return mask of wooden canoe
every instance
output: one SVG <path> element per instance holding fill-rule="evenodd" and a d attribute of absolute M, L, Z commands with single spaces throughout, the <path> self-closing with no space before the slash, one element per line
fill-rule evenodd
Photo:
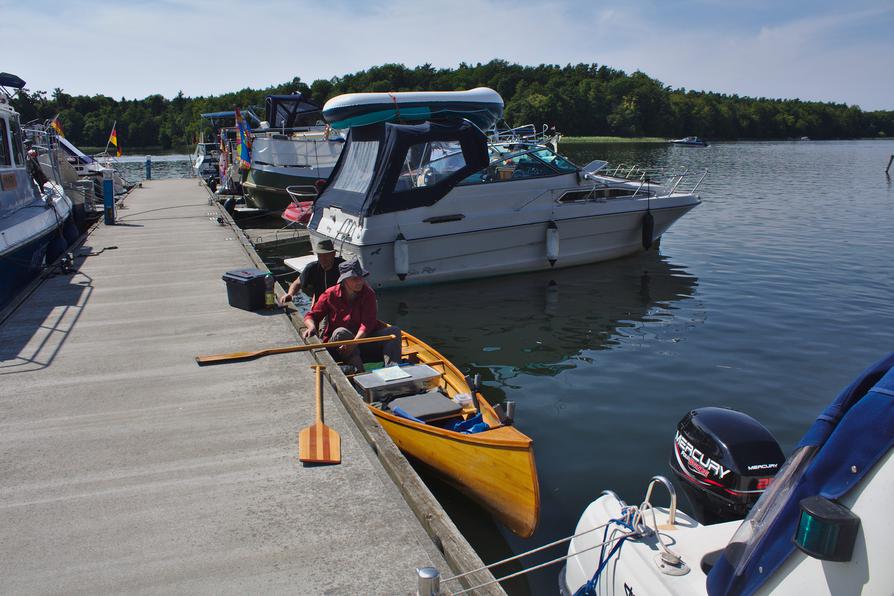
<path fill-rule="evenodd" d="M 533 441 L 514 427 L 502 425 L 493 407 L 478 393 L 477 398 L 483 419 L 492 428 L 475 434 L 464 434 L 401 417 L 373 406 L 369 406 L 373 414 L 399 448 L 407 455 L 424 464 L 449 483 L 484 506 L 500 521 L 516 534 L 526 538 L 533 533 L 538 523 L 540 503 L 538 478 L 533 453 Z M 403 357 L 411 362 L 425 364 L 442 373 L 440 384 L 448 396 L 472 392 L 462 373 L 434 349 L 410 334 L 403 332 Z M 470 405 L 463 410 L 462 417 L 467 418 L 476 414 L 474 406 Z"/>

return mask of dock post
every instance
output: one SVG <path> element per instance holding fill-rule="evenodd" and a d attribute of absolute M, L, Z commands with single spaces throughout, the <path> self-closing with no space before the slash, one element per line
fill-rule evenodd
<path fill-rule="evenodd" d="M 147 155 L 145 161 L 145 180 L 152 180 L 151 173 L 152 167 L 151 156 Z"/>
<path fill-rule="evenodd" d="M 892 154 L 889 160 L 888 164 L 886 168 L 885 173 L 888 174 L 892 164 L 893 161 L 894 163 L 894 154 Z"/>
<path fill-rule="evenodd" d="M 440 575 L 437 569 L 433 567 L 416 568 L 417 578 L 417 596 L 437 596 L 440 592 Z"/>
<path fill-rule="evenodd" d="M 114 170 L 109 168 L 102 169 L 103 187 L 104 221 L 105 225 L 114 225 L 116 217 L 116 209 L 114 193 L 114 179 L 113 181 Z"/>

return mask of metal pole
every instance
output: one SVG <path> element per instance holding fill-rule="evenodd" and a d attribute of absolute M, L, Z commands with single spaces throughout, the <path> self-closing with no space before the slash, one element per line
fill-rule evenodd
<path fill-rule="evenodd" d="M 417 596 L 437 596 L 440 592 L 440 575 L 437 569 L 433 567 L 423 567 L 421 568 L 416 568 L 417 578 Z"/>
<path fill-rule="evenodd" d="M 894 154 L 892 154 L 889 160 L 888 164 L 886 168 L 885 173 L 888 174 L 892 164 L 893 161 L 894 163 Z"/>

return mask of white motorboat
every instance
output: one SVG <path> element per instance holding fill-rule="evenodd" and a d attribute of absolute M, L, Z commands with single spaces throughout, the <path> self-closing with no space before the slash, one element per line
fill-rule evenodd
<path fill-rule="evenodd" d="M 689 136 L 679 139 L 671 140 L 670 143 L 675 145 L 684 146 L 690 146 L 705 147 L 709 144 L 707 142 L 696 136 Z"/>
<path fill-rule="evenodd" d="M 198 142 L 191 158 L 191 167 L 193 175 L 201 178 L 214 189 L 220 176 L 219 171 L 220 147 L 218 142 Z"/>
<path fill-rule="evenodd" d="M 616 258 L 650 248 L 675 221 L 701 202 L 696 190 L 705 173 L 648 171 L 638 168 L 607 170 L 605 162 L 593 162 L 582 169 L 543 144 L 528 141 L 488 140 L 478 127 L 465 119 L 415 125 L 381 123 L 350 129 L 343 155 L 317 202 L 308 228 L 312 237 L 332 239 L 344 257 L 359 256 L 375 287 L 430 283 L 578 265 Z"/>
<path fill-rule="evenodd" d="M 287 189 L 292 186 L 313 187 L 315 182 L 329 178 L 344 146 L 344 138 L 336 131 L 318 122 L 322 112 L 319 106 L 305 99 L 300 93 L 290 95 L 270 96 L 266 98 L 266 120 L 252 134 L 251 167 L 243 184 L 248 200 L 259 208 L 281 212 L 294 203 Z"/>
<path fill-rule="evenodd" d="M 55 140 L 64 153 L 67 161 L 74 170 L 78 178 L 89 178 L 94 182 L 97 194 L 102 194 L 102 188 L 103 170 L 112 170 L 113 186 L 114 192 L 117 196 L 126 193 L 135 185 L 123 177 L 116 165 L 116 161 L 112 156 L 105 154 L 90 156 L 84 153 L 66 138 L 58 135 Z"/>
<path fill-rule="evenodd" d="M 697 514 L 692 516 L 677 510 L 673 485 L 664 477 L 653 477 L 642 505 L 630 506 L 609 490 L 585 509 L 569 546 L 567 563 L 560 576 L 560 592 L 567 595 L 618 594 L 718 595 L 723 594 L 889 594 L 894 584 L 894 568 L 888 562 L 894 543 L 887 517 L 887 503 L 894 489 L 894 352 L 865 371 L 822 413 L 780 469 L 776 443 L 758 424 L 743 414 L 717 408 L 697 409 L 681 422 L 674 443 L 672 467 L 686 488 Z M 663 483 L 672 494 L 669 508 L 651 505 L 652 487 Z M 744 520 L 717 521 L 741 516 L 750 507 Z"/>

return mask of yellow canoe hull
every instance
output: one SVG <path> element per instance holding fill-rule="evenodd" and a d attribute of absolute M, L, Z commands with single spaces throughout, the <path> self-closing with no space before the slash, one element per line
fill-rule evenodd
<path fill-rule="evenodd" d="M 479 393 L 477 397 L 483 418 L 491 428 L 483 432 L 472 434 L 464 434 L 413 421 L 370 406 L 371 411 L 398 447 L 406 454 L 422 462 L 451 484 L 483 505 L 513 532 L 522 537 L 529 537 L 535 530 L 538 522 L 540 505 L 539 486 L 533 452 L 533 441 L 513 426 L 503 426 L 490 404 Z M 427 364 L 442 372 L 441 385 L 449 396 L 472 392 L 460 371 L 439 353 L 413 336 L 403 332 L 403 354 L 409 360 Z M 474 407 L 464 409 L 464 415 L 475 415 Z"/>

